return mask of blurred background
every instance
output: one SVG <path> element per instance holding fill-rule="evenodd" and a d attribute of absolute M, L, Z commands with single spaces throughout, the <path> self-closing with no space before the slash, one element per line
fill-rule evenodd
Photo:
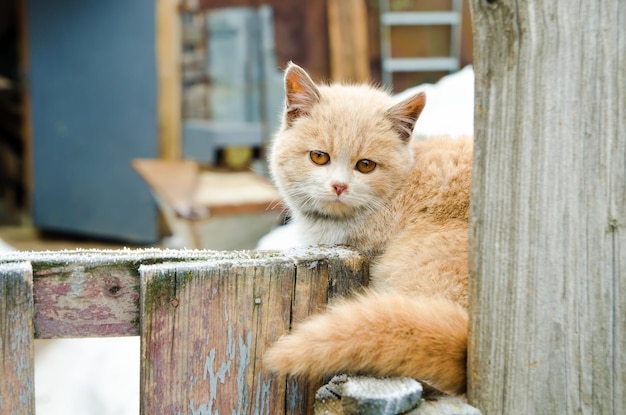
<path fill-rule="evenodd" d="M 434 83 L 472 63 L 471 24 L 468 5 L 462 0 L 168 0 L 131 2 L 83 0 L 5 0 L 0 3 L 0 240 L 18 249 L 54 249 L 80 247 L 159 246 L 229 249 L 253 248 L 260 237 L 282 221 L 280 200 L 266 177 L 265 146 L 278 125 L 283 101 L 282 70 L 289 60 L 301 65 L 319 82 L 344 81 L 382 83 L 396 94 L 423 83 Z"/>

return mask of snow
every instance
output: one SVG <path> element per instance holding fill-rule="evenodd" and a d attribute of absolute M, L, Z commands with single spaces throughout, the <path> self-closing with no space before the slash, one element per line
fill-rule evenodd
<path fill-rule="evenodd" d="M 303 246 L 300 240 L 298 231 L 293 223 L 290 223 L 283 225 L 276 228 L 260 239 L 257 245 L 257 249 L 262 250 L 284 250 Z"/>
<path fill-rule="evenodd" d="M 446 76 L 435 84 L 425 84 L 410 88 L 396 95 L 395 99 L 400 101 L 422 90 L 426 95 L 426 105 L 416 124 L 413 135 L 419 138 L 444 135 L 453 137 L 466 136 L 473 136 L 474 98 L 474 74 L 472 66 L 468 65 L 460 71 Z"/>
<path fill-rule="evenodd" d="M 0 253 L 6 252 L 10 252 L 15 250 L 15 249 L 0 238 Z"/>
<path fill-rule="evenodd" d="M 41 415 L 76 415 L 80 414 L 101 415 L 137 415 L 139 411 L 140 341 L 139 337 L 35 340 L 35 372 L 36 414 Z"/>

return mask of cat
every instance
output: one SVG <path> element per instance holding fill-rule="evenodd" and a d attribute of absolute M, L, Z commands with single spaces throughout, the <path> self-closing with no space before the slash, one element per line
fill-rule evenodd
<path fill-rule="evenodd" d="M 468 323 L 468 216 L 473 144 L 471 138 L 436 137 L 421 141 L 411 139 L 414 126 L 425 104 L 425 94 L 418 93 L 396 104 L 387 92 L 369 85 L 317 85 L 302 68 L 290 62 L 284 76 L 286 98 L 282 124 L 271 145 L 268 157 L 271 176 L 288 208 L 305 244 L 347 244 L 361 251 L 370 260 L 370 285 L 366 292 L 334 302 L 326 311 L 296 325 L 294 329 L 271 346 L 264 356 L 265 366 L 279 374 L 302 376 L 312 379 L 339 373 L 412 377 L 446 393 L 463 394 L 466 388 L 466 366 Z"/>

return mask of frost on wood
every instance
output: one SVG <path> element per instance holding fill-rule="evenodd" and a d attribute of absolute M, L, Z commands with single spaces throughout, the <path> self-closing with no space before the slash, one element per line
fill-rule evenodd
<path fill-rule="evenodd" d="M 188 249 L 161 249 L 157 248 L 108 250 L 86 249 L 50 251 L 13 251 L 0 253 L 0 263 L 30 261 L 44 267 L 48 265 L 60 265 L 72 263 L 79 263 L 83 265 L 101 265 L 121 262 L 141 264 L 160 263 L 166 261 L 185 261 L 197 259 L 244 260 L 257 260 L 261 261 L 265 259 L 278 258 L 291 259 L 295 261 L 303 258 L 316 257 L 323 258 L 330 257 L 335 258 L 349 256 L 358 256 L 355 251 L 347 247 L 341 247 L 321 246 L 317 247 L 297 248 L 283 251 L 223 251 Z"/>
<path fill-rule="evenodd" d="M 257 267 L 276 265 L 294 267 L 304 261 L 311 265 L 316 261 L 336 261 L 335 269 L 331 272 L 332 280 L 330 288 L 333 293 L 345 292 L 354 282 L 345 282 L 341 275 L 361 275 L 359 284 L 366 284 L 366 265 L 357 253 L 347 248 L 320 247 L 316 248 L 301 248 L 283 252 L 261 251 L 229 251 L 154 249 L 90 250 L 32 252 L 12 252 L 0 254 L 0 265 L 27 261 L 32 264 L 35 301 L 39 307 L 34 321 L 36 338 L 139 335 L 138 301 L 139 297 L 139 270 L 141 266 L 157 265 L 165 262 L 179 264 L 181 268 L 195 268 L 197 262 L 226 269 L 235 264 Z M 364 268 L 365 272 L 358 274 L 351 269 Z"/>
<path fill-rule="evenodd" d="M 150 249 L 109 251 L 87 250 L 51 252 L 19 252 L 0 255 L 0 279 L 4 284 L 1 293 L 12 300 L 21 296 L 6 288 L 18 269 L 28 277 L 25 289 L 31 300 L 18 303 L 25 310 L 1 316 L 2 324 L 19 320 L 20 333 L 3 328 L 3 351 L 11 340 L 29 349 L 30 356 L 11 360 L 17 367 L 5 366 L 11 372 L 7 376 L 11 390 L 1 390 L 0 398 L 3 411 L 11 397 L 27 403 L 32 399 L 32 381 L 20 382 L 22 369 L 32 370 L 32 337 L 67 337 L 141 335 L 142 409 L 143 413 L 263 413 L 306 413 L 312 406 L 319 383 L 285 379 L 263 369 L 262 357 L 266 348 L 290 329 L 291 322 L 300 320 L 325 307 L 330 297 L 352 293 L 366 285 L 368 280 L 368 262 L 355 251 L 341 247 L 321 247 L 280 252 L 262 251 L 219 252 L 215 251 Z M 16 395 L 20 385 L 31 387 L 22 395 Z M 17 413 L 33 413 L 28 409 Z M 35 315 L 33 334 L 33 310 Z"/>

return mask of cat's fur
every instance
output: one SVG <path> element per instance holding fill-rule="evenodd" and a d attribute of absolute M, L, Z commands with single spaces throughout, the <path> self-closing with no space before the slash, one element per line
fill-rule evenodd
<path fill-rule="evenodd" d="M 406 376 L 419 379 L 443 391 L 461 394 L 465 389 L 468 318 L 468 220 L 472 149 L 471 139 L 434 138 L 424 141 L 411 141 L 411 134 L 415 123 L 425 104 L 425 94 L 417 94 L 396 105 L 386 92 L 367 85 L 316 85 L 301 67 L 290 64 L 285 73 L 286 105 L 282 127 L 274 139 L 269 157 L 272 176 L 289 208 L 302 237 L 310 244 L 348 244 L 362 251 L 371 261 L 371 288 L 364 294 L 337 302 L 326 311 L 303 322 L 272 346 L 265 356 L 265 365 L 278 373 L 316 377 L 336 373 L 359 373 L 380 376 Z M 373 171 L 363 174 L 354 166 L 362 159 L 377 163 Z M 311 150 L 329 154 L 329 162 L 321 166 L 311 160 Z"/>

